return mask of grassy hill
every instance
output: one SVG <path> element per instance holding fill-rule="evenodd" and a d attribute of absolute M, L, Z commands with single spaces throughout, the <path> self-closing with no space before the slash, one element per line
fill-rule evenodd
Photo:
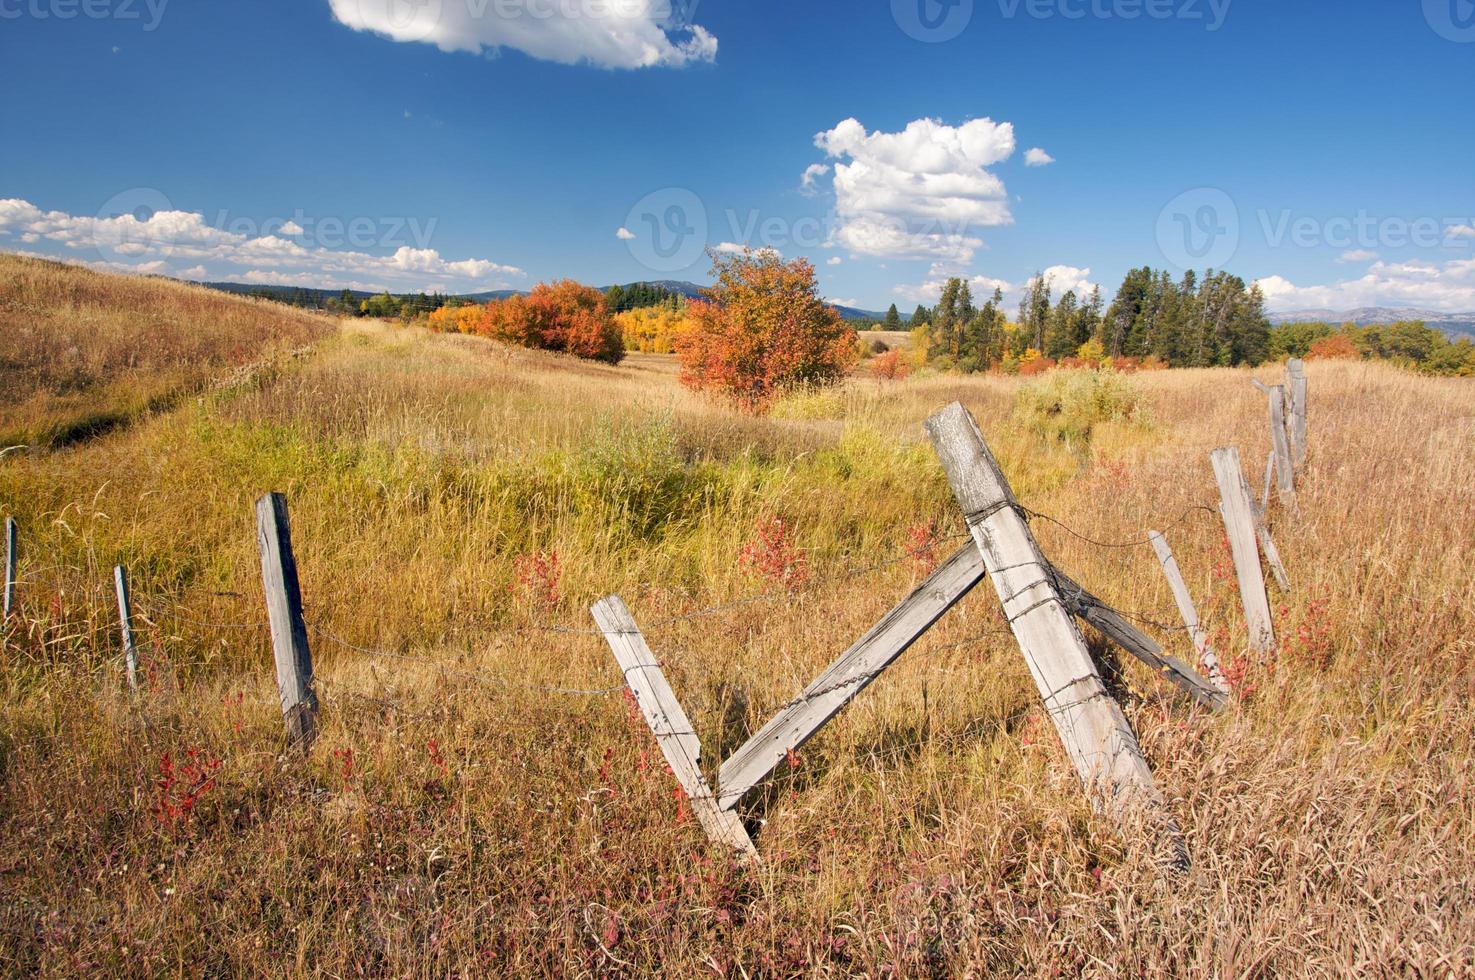
<path fill-rule="evenodd" d="M 332 321 L 274 303 L 224 297 L 208 289 L 155 278 L 110 276 L 54 262 L 0 253 L 0 448 L 15 445 L 54 446 L 101 433 L 148 410 L 167 407 L 209 383 L 228 380 L 232 372 L 245 372 L 335 331 Z"/>
<path fill-rule="evenodd" d="M 743 867 L 710 850 L 620 688 L 623 679 L 585 610 L 611 591 L 628 600 L 715 764 L 920 580 L 932 521 L 940 559 L 963 527 L 919 422 L 954 398 L 974 411 L 1023 503 L 1070 526 L 1033 521 L 1044 550 L 1077 579 L 1140 619 L 1178 657 L 1193 659 L 1145 531 L 1166 531 L 1220 654 L 1232 658 L 1245 644 L 1207 453 L 1236 444 L 1250 463 L 1268 452 L 1264 399 L 1243 370 L 1166 371 L 1108 380 L 928 376 L 788 398 L 767 418 L 746 417 L 681 389 L 668 358 L 634 355 L 616 368 L 364 321 L 342 324 L 208 291 L 4 259 L 1 427 L 37 447 L 0 457 L 0 507 L 22 527 L 20 611 L 4 628 L 0 676 L 0 962 L 12 974 L 597 975 L 1026 975 L 1465 974 L 1474 968 L 1475 732 L 1475 422 L 1468 381 L 1414 377 L 1382 364 L 1311 363 L 1311 455 L 1296 517 L 1275 511 L 1275 533 L 1295 590 L 1273 596 L 1281 649 L 1247 668 L 1248 695 L 1215 717 L 1183 703 L 1091 635 L 1190 846 L 1191 870 L 1165 878 L 1145 837 L 1119 833 L 1083 795 L 987 585 L 977 590 L 745 805 L 766 862 Z M 287 492 L 322 704 L 322 735 L 305 760 L 283 750 L 251 503 L 268 489 Z M 807 573 L 791 593 L 743 567 L 758 527 L 779 516 Z M 132 570 L 144 683 L 135 697 L 123 687 L 110 574 L 115 562 Z"/>

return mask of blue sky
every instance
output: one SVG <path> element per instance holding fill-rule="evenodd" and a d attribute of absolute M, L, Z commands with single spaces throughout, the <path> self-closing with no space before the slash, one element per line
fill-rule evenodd
<path fill-rule="evenodd" d="M 192 278 L 460 291 L 516 287 L 565 276 L 596 284 L 655 278 L 707 278 L 701 247 L 763 246 L 814 261 L 827 297 L 872 309 L 930 301 L 950 274 L 1014 295 L 1037 271 L 1047 271 L 1057 291 L 1100 284 L 1108 299 L 1129 267 L 1217 266 L 1261 282 L 1276 309 L 1393 305 L 1475 311 L 1475 4 L 1468 0 L 950 0 L 785 3 L 706 0 L 672 10 L 664 0 L 271 0 L 246 4 L 145 0 L 0 0 L 0 79 L 11 96 L 0 104 L 0 248 Z"/>

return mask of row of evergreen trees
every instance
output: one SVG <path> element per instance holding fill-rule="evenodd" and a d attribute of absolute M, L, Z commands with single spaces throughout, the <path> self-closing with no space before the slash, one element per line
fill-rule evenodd
<path fill-rule="evenodd" d="M 677 310 L 684 306 L 685 296 L 658 284 L 649 282 L 636 282 L 621 286 L 616 285 L 609 287 L 605 294 L 607 310 L 612 314 L 639 308 L 660 307 Z"/>
<path fill-rule="evenodd" d="M 1038 275 L 1032 280 L 1011 324 L 1004 311 L 1004 297 L 999 289 L 979 308 L 966 279 L 949 279 L 935 308 L 918 307 L 910 321 L 911 328 L 925 327 L 929 360 L 965 371 L 986 370 L 1010 358 L 1021 359 L 1033 352 L 1054 360 L 1078 356 L 1084 347 L 1099 356 L 1153 358 L 1173 368 L 1262 363 L 1270 354 L 1270 326 L 1260 289 L 1227 272 L 1208 270 L 1201 278 L 1192 270 L 1176 281 L 1166 272 L 1144 267 L 1130 271 L 1107 309 L 1098 288 L 1085 298 L 1071 290 L 1054 299 L 1051 282 Z M 894 303 L 884 319 L 885 329 L 902 329 L 900 317 Z"/>

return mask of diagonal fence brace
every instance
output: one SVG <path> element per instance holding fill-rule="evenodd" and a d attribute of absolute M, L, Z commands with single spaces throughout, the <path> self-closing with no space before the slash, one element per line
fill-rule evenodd
<path fill-rule="evenodd" d="M 736 805 L 740 799 L 784 760 L 790 750 L 797 750 L 887 668 L 950 609 L 980 582 L 986 573 L 981 555 L 971 541 L 947 560 L 821 674 L 816 680 L 758 731 L 722 765 L 719 775 L 719 804 L 727 809 Z"/>
<path fill-rule="evenodd" d="M 700 742 L 689 719 L 671 689 L 658 662 L 643 637 L 628 607 L 618 595 L 612 595 L 595 604 L 591 612 L 620 666 L 630 689 L 672 771 L 688 798 L 701 826 L 712 840 L 725 844 L 749 858 L 757 858 L 756 848 L 739 818 L 734 812 L 719 807 L 700 769 Z"/>
<path fill-rule="evenodd" d="M 1156 641 L 1129 622 L 1117 611 L 1085 589 L 1056 567 L 1051 566 L 1058 590 L 1066 607 L 1072 614 L 1090 624 L 1114 643 L 1152 669 L 1156 675 L 1173 684 L 1204 706 L 1214 710 L 1222 708 L 1229 702 L 1226 692 L 1201 675 L 1185 662 L 1165 653 Z"/>

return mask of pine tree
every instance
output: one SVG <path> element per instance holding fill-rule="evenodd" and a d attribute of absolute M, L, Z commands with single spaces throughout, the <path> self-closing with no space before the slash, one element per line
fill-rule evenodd
<path fill-rule="evenodd" d="M 894 302 L 887 310 L 883 324 L 883 329 L 890 331 L 896 331 L 902 328 L 901 320 L 897 307 Z"/>
<path fill-rule="evenodd" d="M 1029 341 L 1029 346 L 1043 352 L 1045 345 L 1045 339 L 1049 324 L 1051 285 L 1038 271 L 1029 283 L 1027 292 L 1021 301 L 1019 311 L 1019 323 Z"/>
<path fill-rule="evenodd" d="M 1047 357 L 1057 360 L 1074 355 L 1076 349 L 1079 345 L 1074 341 L 1077 312 L 1077 300 L 1074 291 L 1067 291 L 1060 299 L 1051 313 L 1042 351 Z"/>

